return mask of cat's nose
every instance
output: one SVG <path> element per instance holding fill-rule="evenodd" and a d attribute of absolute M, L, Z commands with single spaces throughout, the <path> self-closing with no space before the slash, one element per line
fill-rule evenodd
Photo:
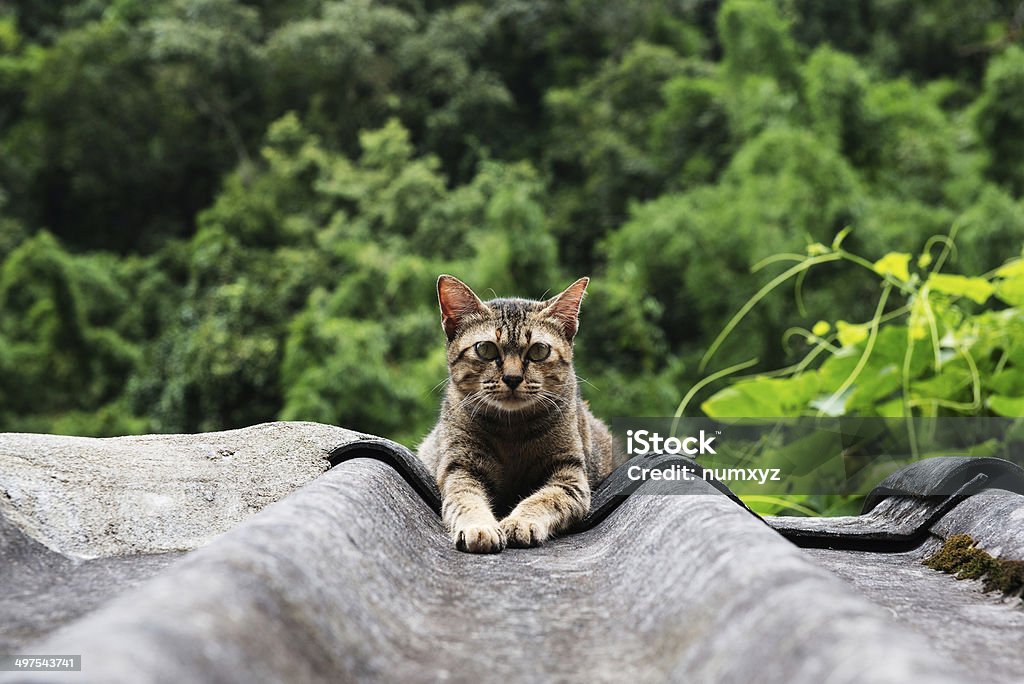
<path fill-rule="evenodd" d="M 523 379 L 524 379 L 522 375 L 503 375 L 501 380 L 513 390 L 522 383 Z"/>

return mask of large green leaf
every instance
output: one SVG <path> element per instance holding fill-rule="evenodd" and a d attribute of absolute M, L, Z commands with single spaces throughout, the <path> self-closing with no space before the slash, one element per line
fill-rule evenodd
<path fill-rule="evenodd" d="M 873 264 L 875 271 L 881 275 L 890 275 L 902 282 L 906 282 L 910 279 L 909 266 L 911 255 L 907 253 L 890 252 Z"/>
<path fill-rule="evenodd" d="M 994 286 L 984 278 L 934 273 L 928 277 L 927 284 L 932 291 L 958 296 L 966 297 L 981 305 L 995 292 Z"/>
<path fill-rule="evenodd" d="M 1005 302 L 1014 306 L 1024 306 L 1024 275 L 1016 275 L 1016 276 L 996 281 L 996 295 Z"/>
<path fill-rule="evenodd" d="M 1024 397 L 1009 397 L 1001 395 L 992 395 L 987 399 L 987 404 L 990 410 L 999 415 L 1007 417 L 1020 417 L 1024 416 Z"/>
<path fill-rule="evenodd" d="M 813 374 L 804 374 L 796 377 L 783 379 L 762 377 L 741 382 L 720 391 L 704 402 L 701 407 L 705 414 L 712 417 L 783 417 L 801 415 L 808 403 L 818 392 L 818 378 Z"/>

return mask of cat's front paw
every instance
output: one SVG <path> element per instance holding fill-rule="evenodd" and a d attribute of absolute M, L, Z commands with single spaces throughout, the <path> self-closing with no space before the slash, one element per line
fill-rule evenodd
<path fill-rule="evenodd" d="M 508 546 L 512 547 L 523 548 L 535 547 L 547 540 L 550 535 L 548 526 L 542 522 L 523 516 L 511 515 L 500 522 L 500 526 L 506 536 Z"/>
<path fill-rule="evenodd" d="M 496 525 L 478 525 L 457 528 L 454 532 L 453 536 L 457 550 L 470 553 L 499 553 L 506 547 L 506 536 L 500 527 Z"/>

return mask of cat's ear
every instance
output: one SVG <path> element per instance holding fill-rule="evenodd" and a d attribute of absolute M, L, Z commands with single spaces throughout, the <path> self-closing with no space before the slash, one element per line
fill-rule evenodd
<path fill-rule="evenodd" d="M 487 307 L 467 285 L 455 277 L 448 275 L 441 275 L 437 282 L 437 290 L 442 320 L 442 326 L 449 341 L 453 339 L 456 331 L 462 321 L 466 316 L 487 311 Z"/>
<path fill-rule="evenodd" d="M 581 303 L 589 281 L 589 277 L 583 277 L 576 281 L 561 293 L 549 299 L 545 303 L 544 313 L 560 322 L 567 339 L 572 340 L 578 331 L 578 318 Z"/>

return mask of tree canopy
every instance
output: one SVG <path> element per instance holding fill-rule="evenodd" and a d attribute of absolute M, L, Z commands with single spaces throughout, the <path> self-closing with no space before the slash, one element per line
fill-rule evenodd
<path fill-rule="evenodd" d="M 688 389 L 708 373 L 756 357 L 763 371 L 797 363 L 820 344 L 807 335 L 794 345 L 791 329 L 871 321 L 888 274 L 828 259 L 790 284 L 768 293 L 720 344 L 705 369 L 700 362 L 725 325 L 763 285 L 793 266 L 783 255 L 818 255 L 848 226 L 841 248 L 873 264 L 890 254 L 935 255 L 945 243 L 928 240 L 956 232 L 942 275 L 984 276 L 1004 295 L 946 306 L 949 330 L 968 335 L 967 316 L 987 333 L 962 345 L 991 356 L 991 375 L 1013 370 L 1021 342 L 1014 276 L 994 272 L 1024 246 L 1024 53 L 1021 3 L 894 0 L 636 0 L 375 1 L 368 0 L 13 1 L 0 9 L 0 429 L 104 435 L 231 428 L 273 419 L 322 420 L 415 443 L 434 422 L 446 371 L 433 283 L 440 272 L 454 273 L 482 293 L 539 297 L 585 274 L 594 277 L 576 349 L 586 397 L 599 415 L 671 415 Z M 942 400 L 1004 415 L 1024 401 L 1024 384 L 1004 379 L 995 408 L 949 392 Z M 728 380 L 708 385 L 687 410 L 729 411 L 720 393 Z M 849 408 L 892 413 L 891 394 L 862 389 Z M 880 349 L 899 355 L 905 330 L 878 335 Z M 918 283 L 902 289 L 912 307 L 931 273 L 925 264 Z M 970 374 L 967 361 L 955 361 L 948 372 Z M 849 363 L 829 358 L 819 375 Z"/>

